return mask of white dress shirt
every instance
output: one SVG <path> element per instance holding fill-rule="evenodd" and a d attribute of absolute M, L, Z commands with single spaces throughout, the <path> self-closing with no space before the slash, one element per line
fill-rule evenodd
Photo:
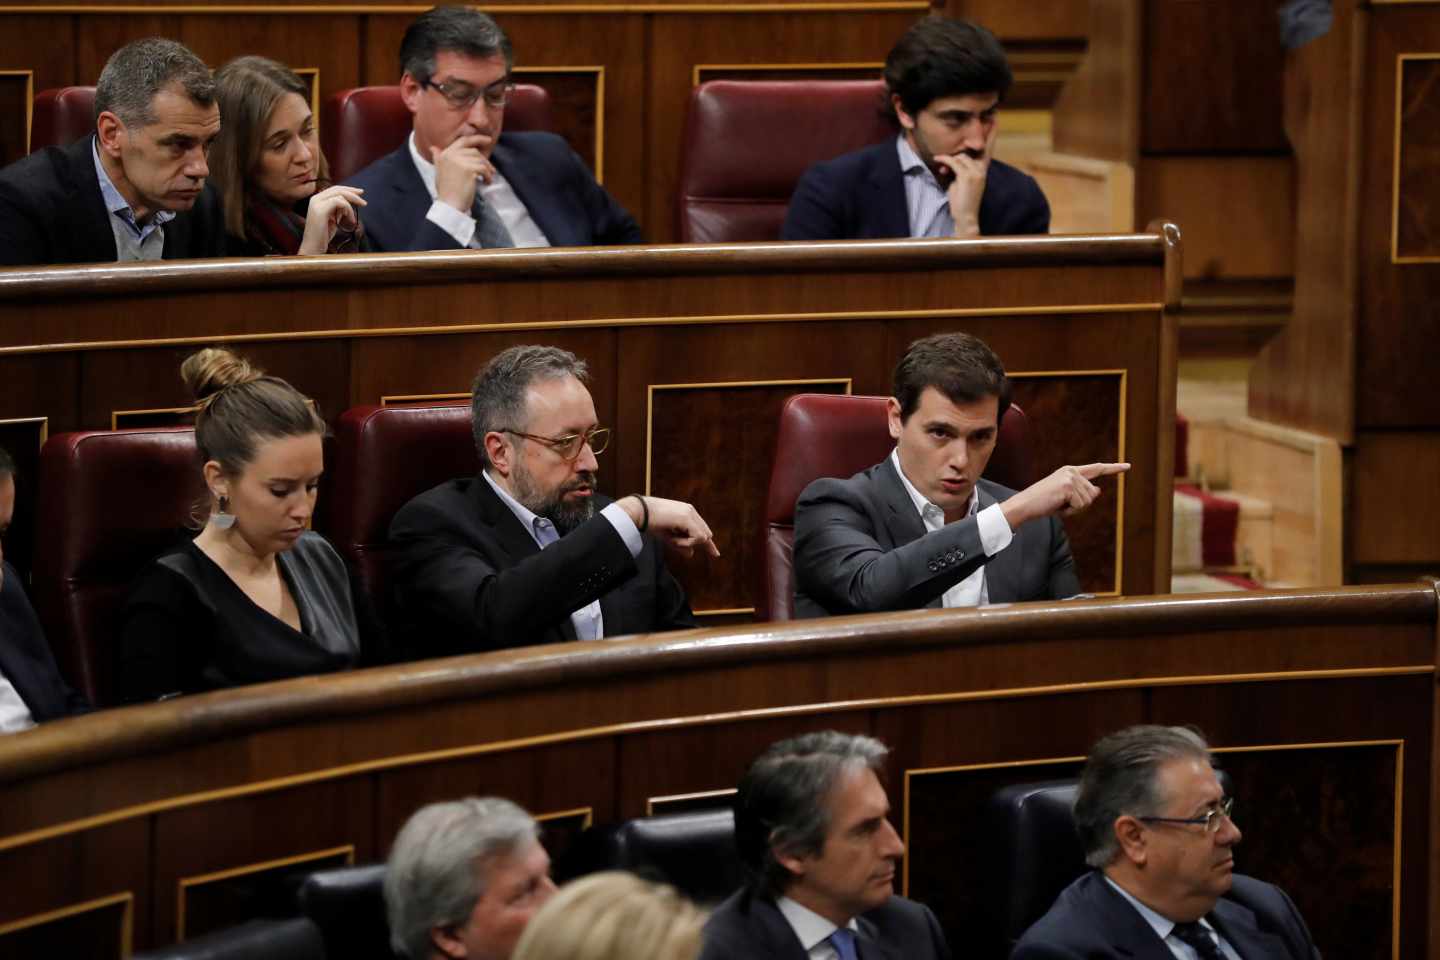
<path fill-rule="evenodd" d="M 954 236 L 955 226 L 950 210 L 947 190 L 939 184 L 934 174 L 913 149 L 903 133 L 897 137 L 897 150 L 904 179 L 911 238 L 948 238 Z"/>
<path fill-rule="evenodd" d="M 1116 883 L 1108 875 L 1103 878 L 1115 890 L 1130 903 L 1154 931 L 1177 960 L 1201 960 L 1195 949 L 1178 938 L 1170 935 L 1177 923 L 1163 916 L 1140 901 Z M 1198 923 L 1215 940 L 1224 956 L 1231 960 L 1241 960 L 1237 952 L 1206 919 L 1201 918 Z"/>
<path fill-rule="evenodd" d="M 542 550 L 561 538 L 552 521 L 537 515 L 514 498 L 491 477 L 488 470 L 482 470 L 481 475 L 522 524 Z M 601 511 L 601 515 L 607 519 L 619 534 L 633 557 L 638 557 L 643 545 L 640 532 L 623 508 L 612 502 Z M 572 613 L 570 618 L 578 640 L 596 640 L 604 637 L 601 605 L 598 599 Z"/>
<path fill-rule="evenodd" d="M 777 907 L 795 933 L 810 960 L 839 960 L 838 953 L 833 945 L 829 942 L 829 938 L 838 928 L 836 924 L 788 897 L 780 897 L 777 901 Z M 846 928 L 858 932 L 858 925 L 855 919 L 851 918 Z"/>
<path fill-rule="evenodd" d="M 983 510 L 978 509 L 978 486 L 972 492 L 965 516 L 976 516 L 981 543 L 987 557 L 992 557 L 1008 547 L 1013 538 L 1013 533 L 999 504 L 993 504 Z M 985 582 L 985 568 L 982 564 L 975 572 L 945 592 L 942 602 L 944 608 L 979 606 L 988 604 L 988 592 Z M 928 533 L 938 531 L 945 525 L 944 511 L 921 494 L 907 478 L 899 460 L 898 447 L 891 453 L 891 461 Z"/>
<path fill-rule="evenodd" d="M 478 195 L 500 216 L 517 248 L 549 247 L 550 243 L 518 196 L 497 168 L 491 183 L 477 183 Z M 462 247 L 480 249 L 476 219 L 468 212 L 462 212 L 437 198 L 435 165 L 419 154 L 413 131 L 408 140 L 411 157 L 432 201 L 426 218 L 455 239 Z"/>
<path fill-rule="evenodd" d="M 33 716 L 11 681 L 0 671 L 0 734 L 19 732 L 35 726 Z"/>

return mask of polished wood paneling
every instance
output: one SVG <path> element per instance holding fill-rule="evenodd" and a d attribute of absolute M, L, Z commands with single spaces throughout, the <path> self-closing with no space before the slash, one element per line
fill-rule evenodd
<path fill-rule="evenodd" d="M 28 150 L 33 77 L 33 71 L 9 71 L 0 69 L 0 166 L 15 162 L 25 156 Z"/>
<path fill-rule="evenodd" d="M 1251 841 L 1239 849 L 1246 872 L 1283 881 L 1327 945 L 1379 945 L 1394 934 L 1385 917 L 1385 871 L 1400 854 L 1399 957 L 1422 958 L 1429 903 L 1425 858 L 1434 841 L 1429 781 L 1437 608 L 1435 583 L 1407 586 L 1011 606 L 983 611 L 921 611 L 515 650 L 225 691 L 62 721 L 0 741 L 0 864 L 44 875 L 13 909 L 30 915 L 99 894 L 90 884 L 114 885 L 116 870 L 136 870 L 165 940 L 180 879 L 354 844 L 357 862 L 380 857 L 399 823 L 419 804 L 469 793 L 507 794 L 539 814 L 570 811 L 566 833 L 587 807 L 596 822 L 641 815 L 652 797 L 726 788 L 765 744 L 800 731 L 833 727 L 878 735 L 891 746 L 888 785 L 896 821 L 908 831 L 910 894 L 937 903 L 946 917 L 988 919 L 974 904 L 988 870 L 976 852 L 978 811 L 994 787 L 1052 772 L 1031 762 L 1079 757 L 1097 736 L 1130 722 L 1197 723 L 1220 749 L 1266 747 L 1255 755 L 1226 753 Z M 1394 763 L 1403 740 L 1402 813 L 1394 833 Z M 981 943 L 989 929 L 951 928 L 952 939 Z M 81 848 L 106 860 L 72 859 Z"/>
<path fill-rule="evenodd" d="M 1399 90 L 1397 144 L 1396 215 L 1394 256 L 1398 258 L 1440 257 L 1440 196 L 1436 195 L 1433 177 L 1434 159 L 1440 146 L 1440 96 L 1436 91 L 1440 78 L 1440 51 L 1432 54 L 1401 59 L 1397 65 Z"/>
<path fill-rule="evenodd" d="M 74 18 L 66 15 L 0 15 L 0 164 L 9 163 L 28 152 L 27 128 L 30 112 L 29 100 L 22 101 L 21 84 L 28 78 L 29 97 L 40 90 L 72 83 L 75 70 Z M 38 51 L 44 51 L 45 56 L 37 56 Z"/>
<path fill-rule="evenodd" d="M 1353 564 L 1433 564 L 1440 568 L 1440 504 L 1433 495 L 1414 495 L 1430 485 L 1424 478 L 1440 477 L 1440 432 L 1379 432 L 1363 431 L 1357 436 L 1351 464 L 1351 505 L 1347 538 Z"/>
<path fill-rule="evenodd" d="M 1143 5 L 1132 0 L 1089 0 L 1088 54 L 1057 100 L 1053 124 L 1053 140 L 1056 152 L 1134 164 L 1138 155 L 1141 121 L 1139 106 L 1141 95 L 1141 41 L 1143 34 Z"/>

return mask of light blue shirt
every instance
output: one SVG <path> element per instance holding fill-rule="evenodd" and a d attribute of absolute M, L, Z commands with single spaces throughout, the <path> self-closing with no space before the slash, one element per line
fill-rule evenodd
<path fill-rule="evenodd" d="M 513 497 L 491 477 L 487 469 L 480 474 L 531 535 L 542 550 L 559 540 L 561 536 L 551 520 L 536 514 Z M 623 508 L 612 502 L 601 511 L 601 515 L 615 528 L 633 557 L 637 557 L 643 546 L 640 532 Z M 600 603 L 598 599 L 572 613 L 570 618 L 578 640 L 597 640 L 603 637 L 603 617 Z"/>
<path fill-rule="evenodd" d="M 92 136 L 92 155 L 102 199 L 108 211 L 117 246 L 117 260 L 161 260 L 164 238 L 163 227 L 177 215 L 174 211 L 159 210 L 143 225 L 139 223 L 129 203 L 118 190 L 110 179 L 98 152 L 98 139 Z"/>
<path fill-rule="evenodd" d="M 1178 960 L 1200 960 L 1196 950 L 1178 938 L 1170 936 L 1177 923 L 1163 916 L 1140 901 L 1112 880 L 1108 875 L 1104 875 L 1105 881 L 1130 903 L 1160 938 L 1164 944 Z M 1240 956 L 1206 919 L 1202 918 L 1197 922 L 1217 943 L 1221 951 L 1228 960 L 1241 960 Z"/>
<path fill-rule="evenodd" d="M 903 173 L 911 238 L 953 238 L 955 227 L 950 211 L 947 192 L 939 183 L 934 174 L 913 149 L 902 132 L 896 140 L 900 166 Z"/>
<path fill-rule="evenodd" d="M 840 960 L 838 952 L 828 938 L 839 928 L 834 923 L 790 898 L 781 896 L 775 904 L 794 932 L 805 951 L 809 960 Z M 847 929 L 858 933 L 858 922 L 852 917 L 846 925 Z"/>

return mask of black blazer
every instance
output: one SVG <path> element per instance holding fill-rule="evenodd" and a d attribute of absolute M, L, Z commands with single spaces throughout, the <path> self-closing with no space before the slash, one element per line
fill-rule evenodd
<path fill-rule="evenodd" d="M 92 136 L 86 136 L 65 147 L 47 147 L 0 170 L 0 266 L 115 262 L 118 256 L 110 219 L 101 194 L 92 156 Z M 163 259 L 224 257 L 227 251 L 222 209 L 217 191 L 208 182 L 192 208 L 179 214 L 164 226 Z"/>
<path fill-rule="evenodd" d="M 889 140 L 812 166 L 802 177 L 791 198 L 780 239 L 803 240 L 904 238 L 911 236 L 904 182 L 895 139 Z M 1045 234 L 1049 231 L 1050 211 L 1045 197 L 1033 177 L 1000 161 L 992 159 L 979 211 L 981 235 Z"/>
<path fill-rule="evenodd" d="M 553 247 L 642 243 L 641 230 L 628 213 L 610 196 L 561 137 L 545 132 L 502 133 L 491 159 Z M 407 137 L 406 143 L 347 180 L 349 184 L 366 190 L 361 218 L 373 249 L 383 251 L 459 250 L 455 239 L 425 217 L 433 202 L 411 157 Z"/>
<path fill-rule="evenodd" d="M 807 960 L 807 952 L 774 901 L 745 887 L 717 907 L 705 926 L 703 945 L 699 960 Z M 857 948 L 863 960 L 949 960 L 950 952 L 936 918 L 926 906 L 899 896 L 892 896 L 884 905 L 858 917 Z"/>
<path fill-rule="evenodd" d="M 574 641 L 576 637 L 569 615 L 599 598 L 605 637 L 697 627 L 683 590 L 665 566 L 660 544 L 646 535 L 640 556 L 632 558 L 620 534 L 598 511 L 610 501 L 596 496 L 597 515 L 542 551 L 521 522 L 481 476 L 445 482 L 410 501 L 396 514 L 390 529 L 397 606 L 416 646 L 430 653 L 454 653 Z"/>
<path fill-rule="evenodd" d="M 14 686 L 37 723 L 90 710 L 90 705 L 85 698 L 67 685 L 61 676 L 56 661 L 15 569 L 6 562 L 3 566 L 3 582 L 0 586 L 0 671 Z"/>
<path fill-rule="evenodd" d="M 795 611 L 798 618 L 940 606 L 945 592 L 984 565 L 989 603 L 1071 598 L 1080 592 L 1069 544 L 1060 521 L 1053 516 L 1020 525 L 1008 547 L 990 559 L 984 553 L 976 517 L 968 517 L 928 534 L 889 456 L 884 461 L 846 480 L 827 478 L 814 481 L 801 494 L 795 508 L 794 570 L 796 587 Z M 982 478 L 977 484 L 981 510 L 1012 495 L 1016 492 Z"/>
<path fill-rule="evenodd" d="M 1132 958 L 1136 960 L 1174 960 L 1172 952 L 1138 912 L 1104 880 L 1102 872 L 1091 870 L 1065 889 L 1050 910 L 1023 935 L 1012 954 L 1012 960 L 1099 960 L 1103 958 Z M 1246 960 L 1319 960 L 1320 954 L 1312 942 L 1307 927 L 1289 897 L 1276 886 L 1236 873 L 1229 893 L 1219 900 L 1207 918 Z"/>

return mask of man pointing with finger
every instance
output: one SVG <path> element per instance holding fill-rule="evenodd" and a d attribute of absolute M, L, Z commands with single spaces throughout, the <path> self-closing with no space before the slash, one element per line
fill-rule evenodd
<path fill-rule="evenodd" d="M 1049 232 L 1050 212 L 1046 198 L 1030 175 L 993 158 L 999 107 L 1013 80 L 1002 46 L 984 27 L 960 19 L 927 16 L 906 32 L 888 54 L 884 73 L 889 105 L 901 129 L 899 137 L 813 166 L 802 178 L 792 196 L 781 237 L 786 240 L 971 237 Z"/>
<path fill-rule="evenodd" d="M 687 628 L 697 625 L 681 587 L 666 568 L 662 546 L 687 556 L 698 550 L 719 557 L 710 528 L 690 504 L 653 496 L 630 495 L 611 501 L 596 490 L 598 457 L 608 446 L 609 430 L 600 425 L 586 382 L 587 366 L 572 353 L 553 347 L 516 345 L 495 356 L 479 371 L 472 389 L 472 429 L 483 468 L 478 476 L 448 481 L 414 498 L 397 513 L 389 529 L 398 602 L 419 644 L 432 653 L 457 653 Z"/>
<path fill-rule="evenodd" d="M 401 44 L 401 97 L 413 116 L 413 132 L 402 146 L 349 179 L 350 184 L 365 189 L 368 205 L 361 215 L 367 233 L 377 250 L 398 251 L 475 248 L 606 245 L 641 242 L 641 231 L 629 214 L 596 182 L 586 165 L 558 135 L 541 132 L 503 133 L 505 108 L 512 91 L 513 52 L 508 38 L 491 17 L 466 6 L 444 6 L 425 12 L 408 27 Z"/>
<path fill-rule="evenodd" d="M 819 479 L 803 490 L 795 509 L 796 616 L 801 617 L 933 607 L 957 607 L 1042 599 L 1064 599 L 1080 593 L 1069 544 L 1057 516 L 1084 510 L 1102 492 L 1096 482 L 1129 469 L 1128 463 L 1063 467 L 1019 493 L 981 478 L 996 442 L 1000 420 L 1009 404 L 1010 386 L 1000 361 L 981 339 L 959 333 L 930 336 L 912 343 L 896 367 L 888 426 L 897 446 L 888 459 L 848 479 Z"/>

